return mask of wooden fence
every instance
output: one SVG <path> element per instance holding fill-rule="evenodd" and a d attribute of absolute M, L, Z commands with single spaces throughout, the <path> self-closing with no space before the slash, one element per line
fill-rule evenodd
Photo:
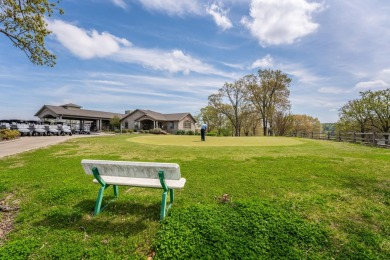
<path fill-rule="evenodd" d="M 374 146 L 386 148 L 390 148 L 390 133 L 377 133 L 373 132 L 363 133 L 353 132 L 349 132 L 341 133 L 343 132 L 335 133 L 318 133 L 312 132 L 310 133 L 292 133 L 291 136 L 314 139 L 328 140 L 358 143 Z"/>

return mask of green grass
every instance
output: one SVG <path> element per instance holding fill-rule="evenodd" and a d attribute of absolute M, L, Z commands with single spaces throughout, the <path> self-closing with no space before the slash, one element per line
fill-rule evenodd
<path fill-rule="evenodd" d="M 130 142 L 134 142 L 138 143 L 158 145 L 181 146 L 202 147 L 213 146 L 284 146 L 304 144 L 299 140 L 290 138 L 280 137 L 216 137 L 210 136 L 206 137 L 208 142 L 203 142 L 200 140 L 200 136 L 180 136 L 170 135 L 166 136 L 162 135 L 147 135 L 129 139 Z"/>
<path fill-rule="evenodd" d="M 236 258 L 240 259 L 267 258 L 279 259 L 284 256 L 288 258 L 390 259 L 390 150 L 367 147 L 352 144 L 289 138 L 228 138 L 206 137 L 206 142 L 201 143 L 198 136 L 123 136 L 74 139 L 55 146 L 0 159 L 0 199 L 6 200 L 9 205 L 18 205 L 20 209 L 15 219 L 14 229 L 0 247 L 0 259 L 76 259 L 89 258 L 130 259 L 144 259 L 154 251 L 159 259 Z M 183 177 L 187 179 L 185 189 L 176 192 L 175 203 L 165 222 L 159 223 L 160 190 L 125 187 L 120 187 L 120 197 L 114 201 L 112 189 L 107 189 L 104 204 L 108 204 L 99 216 L 91 217 L 99 186 L 92 183 L 92 177 L 84 173 L 80 164 L 81 159 L 98 159 L 173 162 L 179 163 Z M 221 203 L 221 196 L 228 194 L 229 202 Z"/>

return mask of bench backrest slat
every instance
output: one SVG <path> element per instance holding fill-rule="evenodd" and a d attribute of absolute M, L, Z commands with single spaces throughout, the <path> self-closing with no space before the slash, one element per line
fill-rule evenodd
<path fill-rule="evenodd" d="M 120 177 L 143 178 L 158 179 L 158 171 L 164 171 L 164 175 L 165 179 L 170 180 L 178 180 L 181 178 L 180 169 L 179 165 L 175 163 L 165 163 L 143 162 L 116 161 L 96 160 L 91 160 L 83 159 L 81 163 L 83 167 L 86 174 L 92 174 L 92 168 L 96 166 L 101 176 L 116 176 Z"/>

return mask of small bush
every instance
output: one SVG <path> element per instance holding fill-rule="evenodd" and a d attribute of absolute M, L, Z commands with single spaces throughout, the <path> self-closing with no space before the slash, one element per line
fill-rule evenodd
<path fill-rule="evenodd" d="M 216 131 L 209 131 L 211 132 L 207 132 L 206 135 L 209 136 L 217 136 L 218 135 Z"/>
<path fill-rule="evenodd" d="M 164 134 L 165 132 L 160 128 L 155 128 L 151 130 L 150 129 L 150 133 L 155 134 Z"/>
<path fill-rule="evenodd" d="M 194 131 L 190 130 L 189 130 L 185 133 L 188 135 L 194 135 Z"/>
<path fill-rule="evenodd" d="M 130 131 L 127 129 L 122 129 L 122 133 L 126 134 L 127 133 Z"/>
<path fill-rule="evenodd" d="M 144 133 L 150 133 L 150 131 L 148 130 L 144 130 Z"/>
<path fill-rule="evenodd" d="M 185 131 L 183 130 L 178 130 L 176 133 L 176 135 L 185 135 Z"/>
<path fill-rule="evenodd" d="M 15 130 L 3 129 L 1 130 L 0 131 L 0 138 L 1 138 L 0 140 L 11 140 L 16 138 L 20 136 L 20 135 L 19 131 Z"/>

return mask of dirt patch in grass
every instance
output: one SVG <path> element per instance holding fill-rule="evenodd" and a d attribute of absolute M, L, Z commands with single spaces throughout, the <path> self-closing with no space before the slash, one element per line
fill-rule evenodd
<path fill-rule="evenodd" d="M 0 201 L 0 246 L 4 241 L 5 239 L 7 234 L 12 231 L 15 217 L 19 208 L 18 203 L 19 205 L 19 200 L 13 200 L 13 194 L 9 194 L 5 199 L 1 200 Z"/>

